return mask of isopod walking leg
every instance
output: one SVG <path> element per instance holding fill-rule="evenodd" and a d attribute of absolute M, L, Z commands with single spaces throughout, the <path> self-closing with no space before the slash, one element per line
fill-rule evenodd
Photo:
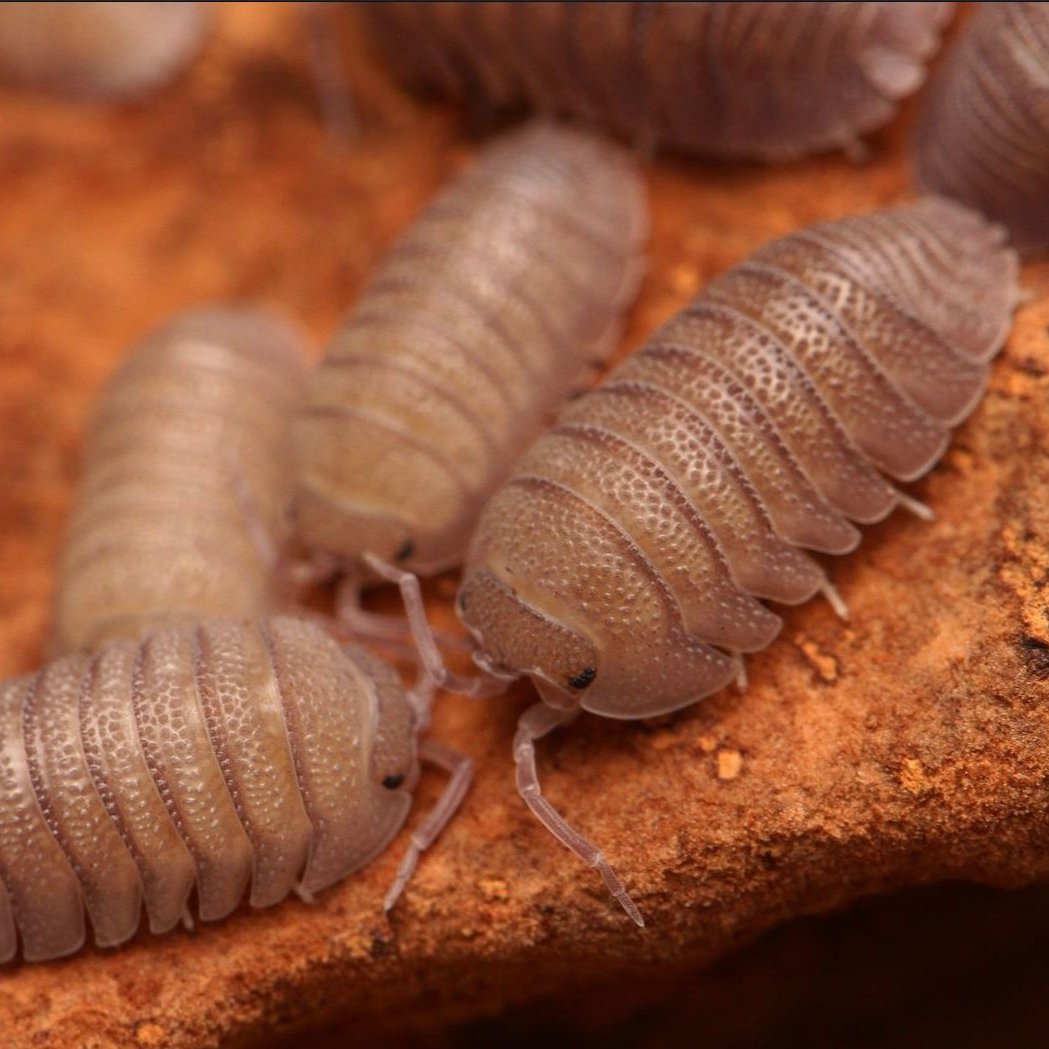
<path fill-rule="evenodd" d="M 360 578 L 347 574 L 338 585 L 335 601 L 335 614 L 338 622 L 356 638 L 378 642 L 414 655 L 417 651 L 409 623 L 401 616 L 371 611 L 362 607 L 360 598 L 363 587 Z M 435 639 L 444 647 L 462 649 L 466 647 L 460 638 L 434 631 Z"/>
<path fill-rule="evenodd" d="M 524 711 L 519 721 L 513 746 L 518 791 L 533 813 L 554 836 L 588 865 L 598 870 L 610 892 L 637 925 L 643 927 L 644 919 L 617 875 L 597 848 L 568 824 L 552 805 L 542 795 L 535 762 L 535 741 L 574 718 L 577 711 L 558 711 L 541 702 Z"/>
<path fill-rule="evenodd" d="M 457 811 L 469 787 L 473 774 L 472 759 L 428 740 L 421 743 L 419 749 L 420 758 L 444 769 L 451 774 L 449 782 L 435 806 L 421 825 L 411 835 L 409 848 L 398 869 L 393 882 L 385 897 L 384 909 L 387 913 L 392 909 L 416 868 L 420 856 L 435 840 Z"/>
<path fill-rule="evenodd" d="M 426 617 L 418 580 L 416 576 L 388 563 L 371 553 L 365 553 L 362 560 L 385 581 L 396 584 L 399 588 L 412 635 L 416 645 L 423 670 L 439 688 L 474 698 L 483 698 L 502 693 L 511 678 L 496 676 L 465 676 L 454 673 L 445 665 Z"/>

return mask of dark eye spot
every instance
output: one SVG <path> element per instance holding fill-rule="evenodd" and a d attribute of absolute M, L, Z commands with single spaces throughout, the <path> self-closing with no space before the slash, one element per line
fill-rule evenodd
<path fill-rule="evenodd" d="M 394 558 L 397 562 L 403 562 L 412 556 L 415 551 L 415 545 L 410 539 L 405 541 L 395 553 Z"/>
<path fill-rule="evenodd" d="M 384 776 L 382 782 L 382 786 L 387 789 L 393 790 L 398 788 L 404 781 L 405 776 L 401 773 Z"/>
<path fill-rule="evenodd" d="M 586 667 L 578 674 L 568 679 L 568 683 L 569 687 L 579 690 L 586 688 L 593 682 L 596 677 L 596 669 L 592 667 Z"/>

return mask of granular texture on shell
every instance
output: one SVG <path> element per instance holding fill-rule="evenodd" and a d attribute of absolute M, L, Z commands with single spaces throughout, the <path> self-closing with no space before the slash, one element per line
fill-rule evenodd
<path fill-rule="evenodd" d="M 301 337 L 275 317 L 252 309 L 202 309 L 180 314 L 145 339 L 132 353 L 102 394 L 86 444 L 83 471 L 59 571 L 55 633 L 59 651 L 88 647 L 115 637 L 137 637 L 158 625 L 205 616 L 253 618 L 264 613 L 275 551 L 283 529 L 292 487 L 289 427 L 305 386 L 305 357 Z"/>
<path fill-rule="evenodd" d="M 342 649 L 316 626 L 298 619 L 280 618 L 252 625 L 220 620 L 155 632 L 141 642 L 113 641 L 88 654 L 71 654 L 0 688 L 0 962 L 14 958 L 20 940 L 25 960 L 53 959 L 76 951 L 85 940 L 85 909 L 99 946 L 115 946 L 135 935 L 144 903 L 152 932 L 170 931 L 188 912 L 188 898 L 195 885 L 200 917 L 209 922 L 231 913 L 250 886 L 250 903 L 259 908 L 277 903 L 297 886 L 307 893 L 324 888 L 365 864 L 386 845 L 406 817 L 417 772 L 414 729 L 407 699 L 394 672 L 359 649 Z"/>
<path fill-rule="evenodd" d="M 982 4 L 931 85 L 917 133 L 914 159 L 918 181 L 926 190 L 954 197 L 1006 226 L 1015 247 L 1025 255 L 1049 251 L 1049 4 L 1005 2 Z"/>
<path fill-rule="evenodd" d="M 810 598 L 824 583 L 824 572 L 804 549 L 843 554 L 860 540 L 853 522 L 874 522 L 889 513 L 901 499 L 893 481 L 911 481 L 933 466 L 948 442 L 950 430 L 974 408 L 984 387 L 988 360 L 1004 339 L 1017 298 L 1015 255 L 1003 246 L 1004 232 L 957 203 L 926 197 L 913 205 L 817 225 L 771 243 L 719 278 L 596 389 L 566 407 L 554 428 L 533 444 L 481 516 L 458 599 L 461 617 L 477 639 L 481 664 L 533 676 L 546 702 L 623 719 L 678 709 L 720 688 L 741 673 L 740 654 L 762 649 L 774 639 L 781 622 L 759 599 L 793 604 Z"/>
<path fill-rule="evenodd" d="M 207 21 L 201 4 L 193 2 L 102 2 L 80 3 L 48 2 L 0 3 L 0 78 L 80 99 L 130 97 L 166 82 L 188 63 L 200 45 Z"/>
<path fill-rule="evenodd" d="M 627 152 L 588 134 L 539 123 L 494 142 L 434 201 L 392 250 L 310 380 L 307 404 L 295 425 L 298 482 L 294 508 L 298 535 L 307 548 L 353 566 L 365 552 L 425 574 L 460 562 L 481 505 L 509 470 L 515 456 L 539 432 L 592 360 L 614 347 L 624 309 L 633 297 L 641 271 L 640 253 L 648 225 L 643 183 Z"/>
<path fill-rule="evenodd" d="M 646 146 L 665 146 L 699 155 L 779 160 L 819 151 L 855 147 L 862 135 L 889 122 L 901 99 L 917 90 L 953 5 L 946 3 L 766 3 L 558 2 L 546 3 L 470 2 L 432 3 L 400 2 L 362 5 L 376 39 L 408 83 L 467 101 L 478 109 L 527 109 L 572 116 Z"/>

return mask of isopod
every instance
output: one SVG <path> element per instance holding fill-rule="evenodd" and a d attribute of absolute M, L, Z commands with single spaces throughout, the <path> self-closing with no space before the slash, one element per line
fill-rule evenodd
<path fill-rule="evenodd" d="M 931 86 L 916 138 L 915 163 L 918 182 L 927 190 L 953 197 L 1007 227 L 1013 243 L 1022 254 L 1049 251 L 1049 4 L 1005 2 L 982 4 Z"/>
<path fill-rule="evenodd" d="M 289 446 L 292 415 L 302 399 L 306 374 L 303 338 L 279 319 L 255 308 L 204 308 L 179 313 L 142 341 L 103 391 L 86 445 L 84 465 L 61 563 L 57 591 L 55 632 L 58 651 L 86 648 L 116 637 L 135 638 L 158 626 L 203 617 L 255 618 L 266 611 L 272 569 L 285 524 L 293 480 Z"/>
<path fill-rule="evenodd" d="M 234 911 L 249 886 L 252 907 L 270 907 L 294 890 L 307 898 L 369 862 L 390 842 L 408 814 L 421 756 L 453 772 L 444 796 L 417 832 L 388 899 L 388 907 L 414 867 L 414 862 L 454 811 L 470 777 L 470 761 L 427 741 L 416 747 L 416 707 L 392 670 L 360 649 L 342 648 L 313 623 L 281 616 L 251 624 L 220 620 L 156 630 L 141 641 L 118 640 L 58 659 L 32 675 L 0 686 L 0 962 L 14 958 L 20 939 L 27 962 L 61 957 L 78 950 L 85 940 L 85 909 L 99 947 L 117 946 L 136 934 L 144 902 L 150 930 L 163 934 L 189 915 L 187 901 L 195 885 L 200 919 L 215 921 Z"/>
<path fill-rule="evenodd" d="M 710 3 L 490 2 L 425 3 L 399 2 L 362 5 L 378 42 L 408 83 L 496 109 L 526 108 L 578 118 L 647 146 L 665 146 L 700 155 L 773 161 L 842 147 L 855 152 L 863 135 L 888 123 L 902 98 L 917 90 L 953 5 L 946 3 L 799 3 L 721 2 Z"/>
<path fill-rule="evenodd" d="M 587 134 L 540 123 L 494 142 L 432 202 L 391 252 L 310 379 L 306 405 L 293 428 L 299 475 L 293 510 L 297 532 L 305 547 L 352 573 L 361 573 L 364 553 L 427 575 L 460 562 L 481 505 L 509 469 L 514 456 L 535 436 L 590 360 L 614 345 L 623 309 L 632 298 L 641 273 L 640 250 L 647 231 L 647 213 L 641 176 L 625 151 Z"/>
<path fill-rule="evenodd" d="M 534 813 L 564 844 L 602 873 L 610 889 L 639 924 L 640 914 L 600 852 L 565 822 L 540 792 L 533 743 L 583 710 L 619 720 L 643 718 L 685 707 L 742 676 L 742 656 L 770 645 L 781 622 L 758 598 L 797 604 L 821 590 L 839 601 L 807 549 L 843 555 L 860 541 L 853 523 L 878 521 L 900 503 L 923 510 L 892 484 L 922 476 L 945 450 L 951 428 L 973 411 L 983 389 L 990 359 L 1005 337 L 1017 298 L 1017 261 L 1000 228 L 953 201 L 927 197 L 911 205 L 816 225 L 770 243 L 716 280 L 599 387 L 570 404 L 523 458 L 486 507 L 471 546 L 456 606 L 479 646 L 474 659 L 482 669 L 532 678 L 542 699 L 521 716 L 513 747 L 519 790 Z"/>
<path fill-rule="evenodd" d="M 207 19 L 200 4 L 193 2 L 102 2 L 80 3 L 44 2 L 0 3 L 0 76 L 31 86 L 78 98 L 109 99 L 135 95 L 169 80 L 190 61 L 201 43 Z"/>

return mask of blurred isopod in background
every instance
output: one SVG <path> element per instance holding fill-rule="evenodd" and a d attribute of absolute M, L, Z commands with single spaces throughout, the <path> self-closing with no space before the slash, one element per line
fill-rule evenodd
<path fill-rule="evenodd" d="M 117 637 L 137 638 L 152 629 L 202 617 L 254 618 L 266 612 L 277 548 L 283 539 L 292 483 L 290 425 L 304 392 L 306 369 L 304 337 L 284 321 L 258 309 L 211 308 L 186 311 L 170 319 L 136 346 L 102 393 L 91 423 L 57 582 L 55 638 L 59 652 L 90 647 Z"/>
<path fill-rule="evenodd" d="M 78 99 L 114 99 L 139 94 L 168 81 L 190 62 L 201 45 L 208 20 L 202 4 L 191 2 L 41 2 L 0 3 L 0 78 Z"/>
<path fill-rule="evenodd" d="M 1006 226 L 1015 246 L 1023 255 L 1049 251 L 1049 3 L 982 3 L 931 85 L 924 104 L 913 156 L 918 180 L 925 190 L 950 195 Z"/>
<path fill-rule="evenodd" d="M 510 2 L 391 3 L 359 5 L 392 66 L 409 85 L 467 101 L 475 111 L 528 110 L 572 116 L 646 147 L 664 147 L 704 156 L 777 161 L 836 148 L 859 152 L 861 136 L 889 123 L 901 99 L 918 90 L 952 9 L 951 3 L 587 2 L 516 3 Z"/>

